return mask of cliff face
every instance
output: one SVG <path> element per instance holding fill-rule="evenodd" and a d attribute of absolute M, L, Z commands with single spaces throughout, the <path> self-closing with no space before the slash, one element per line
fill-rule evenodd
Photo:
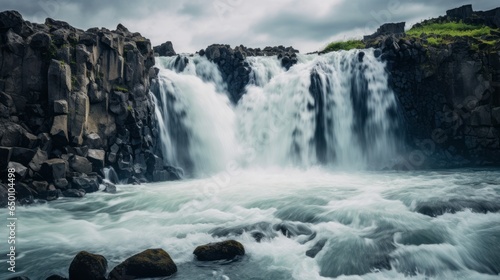
<path fill-rule="evenodd" d="M 24 21 L 19 13 L 12 11 L 0 12 L 0 147 L 1 154 L 0 169 L 4 170 L 8 166 L 16 166 L 18 187 L 28 189 L 27 193 L 41 197 L 52 197 L 71 189 L 82 189 L 88 192 L 97 190 L 102 174 L 102 166 L 114 166 L 120 178 L 129 178 L 129 183 L 165 179 L 170 175 L 164 169 L 157 144 L 157 122 L 152 99 L 148 92 L 150 80 L 155 74 L 153 69 L 154 57 L 150 42 L 138 33 L 132 33 L 120 24 L 115 31 L 94 28 L 85 31 L 74 28 L 64 22 L 49 19 L 43 24 L 36 24 Z M 62 172 L 56 172 L 61 165 Z"/>
<path fill-rule="evenodd" d="M 482 40 L 468 37 L 455 37 L 447 44 L 437 46 L 427 45 L 427 37 L 413 38 L 401 34 L 378 37 L 376 47 L 381 47 L 381 55 L 388 63 L 388 69 L 391 74 L 391 85 L 397 96 L 401 106 L 401 113 L 404 119 L 409 150 L 403 163 L 404 168 L 476 166 L 500 164 L 500 33 L 493 31 L 484 38 L 495 44 L 485 44 Z M 500 28 L 500 9 L 484 12 L 473 12 L 471 7 L 466 6 L 448 11 L 448 16 L 437 19 L 439 21 L 453 19 L 476 24 L 485 24 L 494 28 Z"/>

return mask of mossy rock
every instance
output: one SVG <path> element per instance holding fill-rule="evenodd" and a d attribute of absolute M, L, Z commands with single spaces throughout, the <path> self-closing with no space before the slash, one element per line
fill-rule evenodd
<path fill-rule="evenodd" d="M 245 254 L 244 246 L 240 243 L 234 240 L 228 240 L 221 242 L 215 243 L 211 243 L 204 245 L 199 246 L 195 249 L 193 253 L 199 261 L 231 260 L 237 256 L 241 256 Z"/>
<path fill-rule="evenodd" d="M 109 275 L 110 280 L 143 278 L 164 277 L 169 276 L 177 272 L 177 267 L 167 252 L 162 249 L 148 249 L 127 259 L 113 269 Z"/>

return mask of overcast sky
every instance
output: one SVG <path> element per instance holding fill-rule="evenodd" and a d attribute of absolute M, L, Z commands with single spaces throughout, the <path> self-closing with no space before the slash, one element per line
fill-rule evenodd
<path fill-rule="evenodd" d="M 278 45 L 293 46 L 303 53 L 320 49 L 330 42 L 336 40 L 359 38 L 364 34 L 372 34 L 381 23 L 407 21 L 407 28 L 423 19 L 444 15 L 446 10 L 473 2 L 473 10 L 488 10 L 500 6 L 498 0 L 363 0 L 184 0 L 136 0 L 132 1 L 112 0 L 0 0 L 0 10 L 8 10 L 12 9 L 20 11 L 25 19 L 35 22 L 42 22 L 48 17 L 63 20 L 78 28 L 105 27 L 114 30 L 119 22 L 125 25 L 130 31 L 137 32 L 150 39 L 155 46 L 166 41 L 172 41 L 177 52 L 194 52 L 214 43 L 225 43 L 233 46 L 242 44 L 251 47 L 264 47 L 270 45 Z"/>

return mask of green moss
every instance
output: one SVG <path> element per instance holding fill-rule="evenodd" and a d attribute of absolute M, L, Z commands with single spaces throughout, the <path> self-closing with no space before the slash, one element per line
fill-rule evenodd
<path fill-rule="evenodd" d="M 328 45 L 321 53 L 327 53 L 329 52 L 342 50 L 361 49 L 366 48 L 366 45 L 360 40 L 349 40 L 347 41 L 333 42 Z"/>
<path fill-rule="evenodd" d="M 458 38 L 474 39 L 480 43 L 483 43 L 487 45 L 493 46 L 496 41 L 485 39 L 484 38 L 490 35 L 492 31 L 497 31 L 499 30 L 483 25 L 474 25 L 461 22 L 455 22 L 451 21 L 447 22 L 439 22 L 427 21 L 420 24 L 417 24 L 408 31 L 406 33 L 408 38 L 426 38 L 428 46 L 437 46 L 450 44 Z M 477 43 L 473 42 L 471 46 L 475 49 L 479 48 Z"/>
<path fill-rule="evenodd" d="M 122 86 L 117 86 L 119 85 L 113 87 L 115 88 L 112 88 L 116 91 L 124 92 L 128 92 L 130 91 L 126 88 Z"/>

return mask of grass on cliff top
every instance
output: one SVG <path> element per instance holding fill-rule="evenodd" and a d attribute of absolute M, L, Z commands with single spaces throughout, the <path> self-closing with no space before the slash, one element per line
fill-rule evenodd
<path fill-rule="evenodd" d="M 326 53 L 334 51 L 345 50 L 357 49 L 361 49 L 365 48 L 365 45 L 362 40 L 349 40 L 347 41 L 333 42 L 328 45 L 327 46 L 321 53 Z"/>
<path fill-rule="evenodd" d="M 432 23 L 418 24 L 406 32 L 407 36 L 414 37 L 419 37 L 424 34 L 428 36 L 427 39 L 428 44 L 434 46 L 451 43 L 454 37 L 467 37 L 474 38 L 485 44 L 491 45 L 496 41 L 487 40 L 482 38 L 483 36 L 487 36 L 491 34 L 492 28 L 484 25 L 473 25 L 460 22 L 451 22 L 437 23 Z"/>
<path fill-rule="evenodd" d="M 423 33 L 430 35 L 436 35 L 458 37 L 478 37 L 490 34 L 491 28 L 487 26 L 475 25 L 468 24 L 460 22 L 447 22 L 445 23 L 434 23 L 422 25 L 418 25 L 414 27 L 407 32 L 408 35 L 419 36 Z"/>

